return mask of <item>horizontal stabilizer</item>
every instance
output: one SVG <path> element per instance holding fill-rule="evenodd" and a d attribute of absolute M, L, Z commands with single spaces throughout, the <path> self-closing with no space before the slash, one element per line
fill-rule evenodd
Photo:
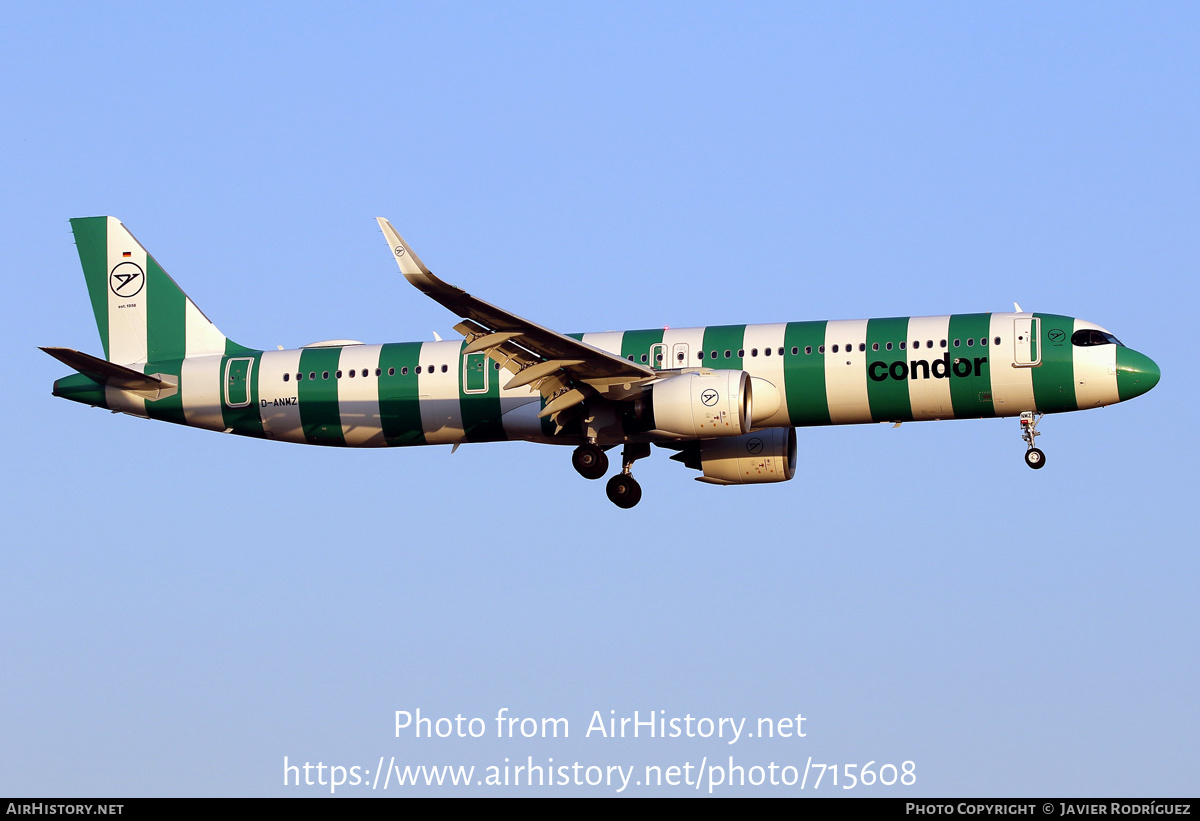
<path fill-rule="evenodd" d="M 43 351 L 73 369 L 101 384 L 106 384 L 122 390 L 137 392 L 158 392 L 164 389 L 178 387 L 172 382 L 157 375 L 147 375 L 137 371 L 69 348 L 51 347 L 40 347 Z"/>

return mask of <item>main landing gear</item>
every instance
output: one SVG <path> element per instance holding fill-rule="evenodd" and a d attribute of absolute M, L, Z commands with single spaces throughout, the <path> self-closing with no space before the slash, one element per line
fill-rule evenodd
<path fill-rule="evenodd" d="M 585 478 L 592 480 L 599 479 L 605 475 L 609 466 L 608 456 L 596 445 L 591 442 L 577 447 L 572 456 L 572 463 L 577 472 Z"/>
<path fill-rule="evenodd" d="M 640 501 L 642 494 L 640 486 L 631 473 L 633 463 L 638 459 L 646 457 L 650 454 L 650 445 L 643 443 L 626 444 L 622 452 L 622 471 L 610 479 L 606 486 L 607 497 L 615 504 L 624 509 L 632 508 Z M 602 449 L 593 443 L 587 443 L 577 447 L 572 456 L 572 464 L 578 473 L 588 479 L 598 479 L 605 475 L 609 466 L 609 459 Z"/>
<path fill-rule="evenodd" d="M 1034 439 L 1041 434 L 1035 429 L 1043 414 L 1027 411 L 1021 413 L 1020 422 L 1023 440 L 1027 443 L 1027 450 L 1024 458 L 1027 465 L 1033 469 L 1041 469 L 1045 464 L 1045 455 L 1042 450 L 1034 446 Z"/>
<path fill-rule="evenodd" d="M 625 473 L 620 473 L 613 476 L 606 485 L 606 493 L 608 497 L 614 504 L 623 509 L 630 509 L 641 500 L 642 492 L 639 484 L 632 475 Z"/>
<path fill-rule="evenodd" d="M 631 473 L 633 463 L 638 459 L 649 455 L 651 449 L 649 444 L 643 443 L 629 443 L 624 446 L 622 456 L 623 467 L 622 472 L 612 477 L 607 484 L 606 491 L 608 498 L 617 506 L 624 509 L 632 508 L 640 501 L 642 493 L 639 483 L 635 480 Z"/>

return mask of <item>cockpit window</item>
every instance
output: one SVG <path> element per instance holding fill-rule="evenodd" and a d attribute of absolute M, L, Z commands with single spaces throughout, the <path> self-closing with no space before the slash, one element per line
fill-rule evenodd
<path fill-rule="evenodd" d="M 1092 346 L 1108 344 L 1113 344 L 1124 347 L 1122 343 L 1111 334 L 1095 329 L 1083 329 L 1074 333 L 1072 337 L 1072 344 L 1076 346 Z"/>

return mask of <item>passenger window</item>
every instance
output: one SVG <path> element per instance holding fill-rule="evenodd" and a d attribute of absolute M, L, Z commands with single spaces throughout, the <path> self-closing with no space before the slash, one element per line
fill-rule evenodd
<path fill-rule="evenodd" d="M 973 338 L 967 338 L 966 343 L 967 346 L 969 347 L 973 346 Z M 957 340 L 956 342 L 956 347 L 957 345 Z"/>
<path fill-rule="evenodd" d="M 818 353 L 820 354 L 824 354 L 825 352 L 825 347 L 826 346 L 822 345 L 818 347 Z"/>
<path fill-rule="evenodd" d="M 343 371 L 340 370 L 336 371 L 335 378 L 339 379 L 342 378 L 342 372 Z"/>
<path fill-rule="evenodd" d="M 839 346 L 836 344 L 832 346 L 832 353 L 836 353 L 835 354 L 839 352 Z"/>
<path fill-rule="evenodd" d="M 285 382 L 289 381 L 290 377 L 290 374 L 285 373 L 284 375 L 283 373 L 283 381 Z"/>
<path fill-rule="evenodd" d="M 326 381 L 329 377 L 329 373 L 330 372 L 326 371 L 322 373 L 322 379 Z"/>
<path fill-rule="evenodd" d="M 892 342 L 888 342 L 885 344 L 885 348 L 887 351 L 891 351 L 893 347 L 893 343 Z"/>
<path fill-rule="evenodd" d="M 943 349 L 947 347 L 947 340 L 945 339 L 941 339 L 939 343 L 939 346 Z"/>
<path fill-rule="evenodd" d="M 866 348 L 865 343 L 859 343 L 859 344 L 858 348 L 860 352 L 865 352 Z"/>
<path fill-rule="evenodd" d="M 811 355 L 812 351 L 812 350 L 811 346 L 806 346 L 805 349 L 805 355 Z M 793 348 L 793 353 L 795 353 L 797 349 Z"/>

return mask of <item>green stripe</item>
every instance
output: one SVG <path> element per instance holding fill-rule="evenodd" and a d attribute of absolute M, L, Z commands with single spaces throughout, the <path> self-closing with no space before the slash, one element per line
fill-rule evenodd
<path fill-rule="evenodd" d="M 906 351 L 900 349 L 899 343 L 907 338 L 908 318 L 869 319 L 866 333 L 868 374 L 867 385 L 868 399 L 872 417 L 876 421 L 906 421 L 912 419 L 908 380 L 892 378 L 889 368 L 893 362 L 906 362 Z"/>
<path fill-rule="evenodd" d="M 105 358 L 109 358 L 108 278 L 107 261 L 107 217 L 93 217 L 91 218 L 78 218 L 70 220 L 104 352 Z"/>
<path fill-rule="evenodd" d="M 181 374 L 182 359 L 155 362 L 145 368 L 145 372 L 151 374 L 169 374 L 175 378 L 179 388 L 173 395 L 161 399 L 145 401 L 145 407 L 149 418 L 161 420 L 178 424 L 187 424 L 183 408 L 182 398 L 185 387 L 182 383 Z"/>
<path fill-rule="evenodd" d="M 824 356 L 817 352 L 824 345 L 827 322 L 821 321 L 788 323 L 785 330 L 785 378 L 787 406 L 791 424 L 799 426 L 830 424 L 830 418 L 826 393 Z M 811 354 L 805 355 L 805 347 L 811 347 Z M 793 355 L 794 347 L 798 352 Z"/>
<path fill-rule="evenodd" d="M 339 446 L 345 444 L 341 423 L 336 374 L 342 348 L 308 348 L 301 352 L 299 369 L 304 378 L 297 383 L 298 402 L 302 427 L 306 443 Z"/>
<path fill-rule="evenodd" d="M 639 364 L 650 364 L 650 350 L 653 345 L 662 343 L 664 334 L 663 329 L 652 329 L 648 330 L 627 331 L 622 335 L 621 356 L 627 359 L 633 356 L 633 361 Z"/>
<path fill-rule="evenodd" d="M 83 374 L 72 374 L 54 381 L 52 393 L 55 396 L 98 407 L 107 408 L 105 392 L 105 387 Z"/>
<path fill-rule="evenodd" d="M 183 359 L 186 355 L 185 336 L 185 297 L 183 293 L 152 257 L 147 257 L 146 287 L 147 343 L 147 361 Z"/>
<path fill-rule="evenodd" d="M 1075 393 L 1073 366 L 1073 350 L 1071 342 L 1075 319 L 1066 316 L 1038 313 L 1033 315 L 1040 319 L 1040 338 L 1032 340 L 1031 350 L 1035 359 L 1037 350 L 1041 351 L 1041 366 L 1032 368 L 1033 386 L 1036 409 L 1041 412 L 1073 411 L 1078 409 Z"/>
<path fill-rule="evenodd" d="M 1123 346 L 1118 346 L 1116 350 L 1117 381 L 1118 397 L 1122 401 L 1141 395 L 1153 388 L 1160 380 L 1161 372 L 1156 363 L 1146 356 Z"/>
<path fill-rule="evenodd" d="M 497 371 L 492 360 L 484 355 L 463 356 L 460 351 L 458 362 L 460 406 L 461 419 L 468 442 L 502 441 L 506 439 L 501 421 L 501 407 L 499 397 L 499 381 L 505 372 Z M 479 393 L 466 393 L 464 378 L 478 379 L 486 372 L 487 391 Z M 481 364 L 483 371 L 468 374 L 467 368 L 477 369 Z M 463 348 L 467 344 L 464 339 Z"/>
<path fill-rule="evenodd" d="M 418 381 L 415 371 L 418 361 L 422 343 L 390 343 L 383 345 L 380 356 L 379 401 L 382 429 L 388 446 L 419 445 L 426 443 L 420 415 Z"/>
<path fill-rule="evenodd" d="M 249 381 L 250 402 L 246 407 L 231 408 L 225 402 L 225 384 L 228 361 L 235 357 L 223 356 L 220 369 L 222 415 L 225 426 L 237 434 L 258 437 L 263 437 L 263 428 L 259 408 L 259 396 L 258 385 L 261 368 L 261 352 L 253 352 L 251 356 L 254 360 Z"/>
<path fill-rule="evenodd" d="M 700 363 L 706 367 L 716 369 L 743 370 L 743 353 L 739 353 L 744 346 L 745 324 L 725 326 L 711 326 L 704 329 L 703 346 L 704 358 Z M 727 351 L 731 354 L 727 359 L 725 355 Z"/>
<path fill-rule="evenodd" d="M 991 316 L 985 313 L 951 315 L 948 330 L 952 370 L 957 360 L 971 363 L 970 375 L 961 377 L 953 373 L 949 381 L 954 418 L 995 417 L 995 411 L 992 396 L 990 370 L 992 347 L 980 345 L 980 340 L 988 338 Z M 967 345 L 967 339 L 972 339 L 972 345 Z"/>
<path fill-rule="evenodd" d="M 255 349 L 245 347 L 227 338 L 225 344 L 225 354 L 233 356 L 246 356 L 261 353 Z"/>

